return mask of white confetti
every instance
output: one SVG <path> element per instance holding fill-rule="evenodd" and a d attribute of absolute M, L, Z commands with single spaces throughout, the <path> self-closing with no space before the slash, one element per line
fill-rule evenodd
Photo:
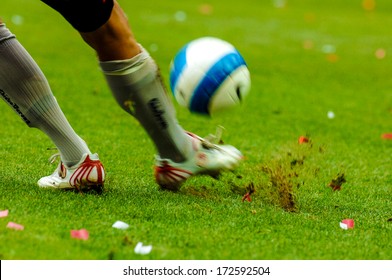
<path fill-rule="evenodd" d="M 152 52 L 157 52 L 159 50 L 159 46 L 156 44 L 154 43 L 149 46 L 149 50 Z"/>
<path fill-rule="evenodd" d="M 328 111 L 327 116 L 330 120 L 331 119 L 335 118 L 335 113 L 332 111 Z"/>
<path fill-rule="evenodd" d="M 322 52 L 328 54 L 334 53 L 336 52 L 336 48 L 335 46 L 330 44 L 325 44 L 327 45 L 323 45 L 322 48 Z"/>
<path fill-rule="evenodd" d="M 177 11 L 174 16 L 175 20 L 179 22 L 183 22 L 186 21 L 187 17 L 187 14 L 183 11 Z"/>
<path fill-rule="evenodd" d="M 129 226 L 127 223 L 121 221 L 117 221 L 111 226 L 114 228 L 120 229 L 124 229 L 124 230 L 130 227 Z"/>
<path fill-rule="evenodd" d="M 135 253 L 138 254 L 142 255 L 146 255 L 150 253 L 152 249 L 152 245 L 143 246 L 143 243 L 142 242 L 138 242 L 134 250 Z"/>
<path fill-rule="evenodd" d="M 340 227 L 343 229 L 348 230 L 348 225 L 342 222 L 340 222 Z"/>
<path fill-rule="evenodd" d="M 16 25 L 22 25 L 24 22 L 24 18 L 22 16 L 18 15 L 13 15 L 11 19 L 12 23 Z"/>

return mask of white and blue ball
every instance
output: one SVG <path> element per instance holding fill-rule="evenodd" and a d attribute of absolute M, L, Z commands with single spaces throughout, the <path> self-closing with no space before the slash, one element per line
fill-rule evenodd
<path fill-rule="evenodd" d="M 190 42 L 181 49 L 175 56 L 171 63 L 170 72 L 170 87 L 175 98 L 180 105 L 188 108 L 191 112 L 209 115 L 213 115 L 214 113 L 238 106 L 249 92 L 251 83 L 249 70 L 242 56 L 234 46 L 223 40 L 212 37 L 203 37 Z"/>

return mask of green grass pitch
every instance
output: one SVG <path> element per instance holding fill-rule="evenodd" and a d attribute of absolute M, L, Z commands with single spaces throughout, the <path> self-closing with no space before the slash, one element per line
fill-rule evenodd
<path fill-rule="evenodd" d="M 126 12 L 136 37 L 159 63 L 167 85 L 170 60 L 181 46 L 197 37 L 214 36 L 227 40 L 237 47 L 247 61 L 252 77 L 252 90 L 241 108 L 210 119 L 194 115 L 176 105 L 178 120 L 184 128 L 201 136 L 209 135 L 219 124 L 225 127 L 224 141 L 238 147 L 247 158 L 235 172 L 223 174 L 218 180 L 207 177 L 191 178 L 177 194 L 159 190 L 152 177 L 155 149 L 140 125 L 117 106 L 100 72 L 94 53 L 59 15 L 39 1 L 21 0 L 2 0 L 0 15 L 42 68 L 61 107 L 76 131 L 86 140 L 92 151 L 99 153 L 107 171 L 106 190 L 101 196 L 39 189 L 35 182 L 41 177 L 51 173 L 56 167 L 47 163 L 53 146 L 47 137 L 37 129 L 29 129 L 4 102 L 0 102 L 1 119 L 0 140 L 0 210 L 9 210 L 9 216 L 0 219 L 0 260 L 82 259 L 100 260 L 111 259 L 170 259 L 313 260 L 388 260 L 392 258 L 392 141 L 381 137 L 383 133 L 392 132 L 392 72 L 391 0 L 377 0 L 374 8 L 371 1 L 309 0 L 266 1 L 246 0 L 229 3 L 221 0 L 201 1 L 119 1 Z M 134 254 L 134 248 L 139 241 L 154 246 L 149 255 Z M 89 240 L 78 240 L 70 237 L 70 231 L 83 228 L 89 231 Z M 339 227 L 340 221 L 348 218 L 355 220 L 355 228 L 348 230 Z M 131 225 L 126 231 L 111 227 L 118 219 Z M 5 228 L 10 221 L 24 225 L 23 232 Z M 310 142 L 298 144 L 299 136 L 306 136 Z M 252 190 L 251 201 L 243 200 L 243 195 Z"/>

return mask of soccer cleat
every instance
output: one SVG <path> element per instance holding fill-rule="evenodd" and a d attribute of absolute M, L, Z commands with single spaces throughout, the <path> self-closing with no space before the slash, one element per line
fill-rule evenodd
<path fill-rule="evenodd" d="M 67 189 L 75 189 L 81 191 L 85 191 L 94 190 L 101 194 L 103 189 L 105 178 L 105 173 L 104 168 L 99 159 L 97 154 L 85 154 L 80 161 L 80 162 L 71 167 L 65 166 L 61 161 L 53 174 L 42 178 L 38 182 L 38 186 L 42 188 Z M 53 163 L 54 158 L 58 156 L 58 153 L 51 158 Z"/>
<path fill-rule="evenodd" d="M 192 133 L 188 133 L 192 140 L 194 154 L 184 162 L 176 163 L 169 159 L 163 159 L 156 155 L 155 174 L 156 182 L 163 188 L 171 190 L 178 190 L 181 184 L 186 181 L 190 177 L 196 175 L 208 175 L 216 177 L 223 171 L 227 171 L 235 169 L 243 158 L 241 152 L 234 147 L 229 145 L 220 145 L 214 144 Z"/>

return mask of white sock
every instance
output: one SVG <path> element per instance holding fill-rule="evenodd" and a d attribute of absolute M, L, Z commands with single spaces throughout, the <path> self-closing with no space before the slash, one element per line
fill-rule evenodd
<path fill-rule="evenodd" d="M 50 137 L 60 152 L 62 161 L 69 167 L 79 162 L 84 153 L 91 153 L 85 142 L 78 136 L 68 122 L 51 91 L 50 87 L 44 75 L 37 64 L 15 37 L 6 27 L 5 24 L 0 24 L 0 97 L 4 99 L 25 122 L 28 126 L 38 128 Z"/>
<path fill-rule="evenodd" d="M 167 158 L 177 162 L 184 161 L 192 148 L 190 139 L 177 121 L 174 107 L 167 93 L 160 76 L 158 67 L 155 62 L 143 48 L 140 54 L 130 59 L 126 60 L 99 62 L 114 96 L 121 107 L 127 112 L 135 117 L 141 124 L 149 135 L 156 147 L 161 158 Z"/>

